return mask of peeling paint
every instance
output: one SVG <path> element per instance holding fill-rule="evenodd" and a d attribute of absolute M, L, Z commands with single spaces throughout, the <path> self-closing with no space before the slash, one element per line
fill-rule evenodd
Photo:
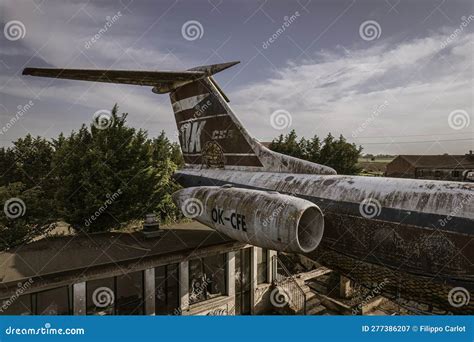
<path fill-rule="evenodd" d="M 315 205 L 309 201 L 291 196 L 279 194 L 278 192 L 252 190 L 228 187 L 204 186 L 182 189 L 173 194 L 173 200 L 185 213 L 190 199 L 200 206 L 199 211 L 194 213 L 192 218 L 239 241 L 270 249 L 298 253 L 307 253 L 315 249 L 319 244 L 323 235 L 324 227 L 324 219 L 321 210 Z"/>

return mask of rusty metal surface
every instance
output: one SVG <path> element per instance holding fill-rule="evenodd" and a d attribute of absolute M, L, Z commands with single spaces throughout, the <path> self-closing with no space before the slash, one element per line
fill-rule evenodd
<path fill-rule="evenodd" d="M 24 75 L 62 79 L 66 79 L 86 81 L 111 83 L 126 84 L 145 86 L 153 86 L 153 92 L 161 94 L 169 92 L 178 87 L 205 77 L 208 77 L 235 65 L 240 62 L 223 63 L 196 67 L 185 71 L 152 71 L 134 70 L 78 69 L 48 68 L 25 68 L 22 73 Z"/>
<path fill-rule="evenodd" d="M 308 257 L 345 275 L 359 284 L 369 289 L 377 289 L 377 292 L 390 299 L 402 306 L 411 307 L 423 303 L 424 308 L 416 308 L 421 311 L 432 311 L 439 314 L 447 313 L 460 314 L 474 314 L 474 298 L 471 297 L 469 303 L 460 307 L 453 306 L 449 301 L 449 294 L 453 287 L 454 279 L 448 281 L 440 277 L 436 277 L 411 273 L 403 268 L 392 268 L 388 265 L 384 265 L 368 262 L 362 258 L 355 258 L 347 255 L 340 251 L 336 251 L 326 247 L 322 244 L 313 252 L 306 255 Z M 472 293 L 474 291 L 472 282 L 463 282 L 456 279 L 456 286 L 462 286 Z"/>
<path fill-rule="evenodd" d="M 197 170 L 190 169 L 177 171 L 176 176 L 184 186 L 195 186 L 200 179 L 202 184 L 208 181 L 212 185 L 227 184 L 234 184 L 241 187 L 249 187 L 295 194 L 300 197 L 309 197 L 328 202 L 320 208 L 334 211 L 333 205 L 339 204 L 338 210 L 344 209 L 348 210 L 347 205 L 354 204 L 358 207 L 363 200 L 369 198 L 377 200 L 381 207 L 380 214 L 385 214 L 383 209 L 393 209 L 422 214 L 431 214 L 435 216 L 452 217 L 444 225 L 438 222 L 439 229 L 447 229 L 456 218 L 464 218 L 469 221 L 460 228 L 473 235 L 474 231 L 474 226 L 467 226 L 474 218 L 474 184 L 470 183 L 404 179 L 334 175 L 291 174 L 283 173 L 235 171 L 219 170 Z"/>
<path fill-rule="evenodd" d="M 474 184 L 470 183 L 347 176 L 330 176 L 289 174 L 262 172 L 244 172 L 220 170 L 181 170 L 176 175 L 179 182 L 185 186 L 233 184 L 233 186 L 263 190 L 274 190 L 306 199 L 318 205 L 325 215 L 325 232 L 320 246 L 351 259 L 352 263 L 359 262 L 383 269 L 387 272 L 402 271 L 410 275 L 412 289 L 403 291 L 403 295 L 415 298 L 427 288 L 435 287 L 434 292 L 440 298 L 436 299 L 439 306 L 446 304 L 446 290 L 458 286 L 463 286 L 472 293 L 474 288 Z M 373 218 L 364 217 L 361 205 L 367 198 L 375 200 L 380 206 Z M 359 268 L 356 275 L 364 282 L 364 269 Z M 334 257 L 330 267 L 337 268 L 338 259 Z M 439 289 L 431 283 L 444 285 Z M 314 251 L 316 256 L 319 252 L 319 247 Z M 371 273 L 371 268 L 366 267 L 366 271 Z M 351 272 L 346 267 L 343 272 Z"/>
<path fill-rule="evenodd" d="M 205 73 L 200 71 L 185 71 L 181 72 L 173 71 L 148 71 L 116 70 L 81 69 L 68 69 L 46 68 L 24 68 L 23 75 L 77 80 L 99 82 L 128 84 L 154 86 L 163 82 L 190 81 L 198 79 L 205 76 Z"/>

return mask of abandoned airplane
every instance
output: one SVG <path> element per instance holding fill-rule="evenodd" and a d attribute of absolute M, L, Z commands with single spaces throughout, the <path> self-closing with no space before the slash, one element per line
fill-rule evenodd
<path fill-rule="evenodd" d="M 474 184 L 458 182 L 368 177 L 338 175 L 332 168 L 298 159 L 271 151 L 249 135 L 228 104 L 229 100 L 211 75 L 239 63 L 233 62 L 193 68 L 185 71 L 129 71 L 27 68 L 23 71 L 24 75 L 102 82 L 151 86 L 154 93 L 169 93 L 180 137 L 180 142 L 186 166 L 175 174 L 176 180 L 185 188 L 174 194 L 174 200 L 185 214 L 235 239 L 257 246 L 283 251 L 303 254 L 369 288 L 378 287 L 384 296 L 396 300 L 411 300 L 452 313 L 463 314 L 474 313 L 474 269 Z"/>

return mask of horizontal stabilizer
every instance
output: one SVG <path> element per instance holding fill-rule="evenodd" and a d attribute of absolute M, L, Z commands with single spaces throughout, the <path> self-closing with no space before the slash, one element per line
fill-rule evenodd
<path fill-rule="evenodd" d="M 128 84 L 146 86 L 153 86 L 154 93 L 164 93 L 169 92 L 176 88 L 200 79 L 211 76 L 240 62 L 225 63 L 203 66 L 184 71 L 141 71 L 119 70 L 76 69 L 42 68 L 24 68 L 23 75 L 55 78 L 111 83 Z"/>

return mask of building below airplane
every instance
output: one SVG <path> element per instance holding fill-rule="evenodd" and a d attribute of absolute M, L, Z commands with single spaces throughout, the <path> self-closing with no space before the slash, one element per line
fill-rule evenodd
<path fill-rule="evenodd" d="M 193 220 L 149 231 L 148 226 L 131 232 L 107 232 L 90 235 L 67 235 L 64 227 L 60 227 L 57 236 L 46 236 L 28 244 L 0 253 L 0 315 L 257 315 L 290 315 L 407 314 L 400 306 L 379 296 L 379 290 L 384 284 L 370 291 L 362 292 L 349 285 L 349 293 L 340 294 L 340 284 L 346 284 L 347 280 L 333 271 L 304 258 L 290 258 L 273 250 L 264 249 L 236 241 Z"/>

